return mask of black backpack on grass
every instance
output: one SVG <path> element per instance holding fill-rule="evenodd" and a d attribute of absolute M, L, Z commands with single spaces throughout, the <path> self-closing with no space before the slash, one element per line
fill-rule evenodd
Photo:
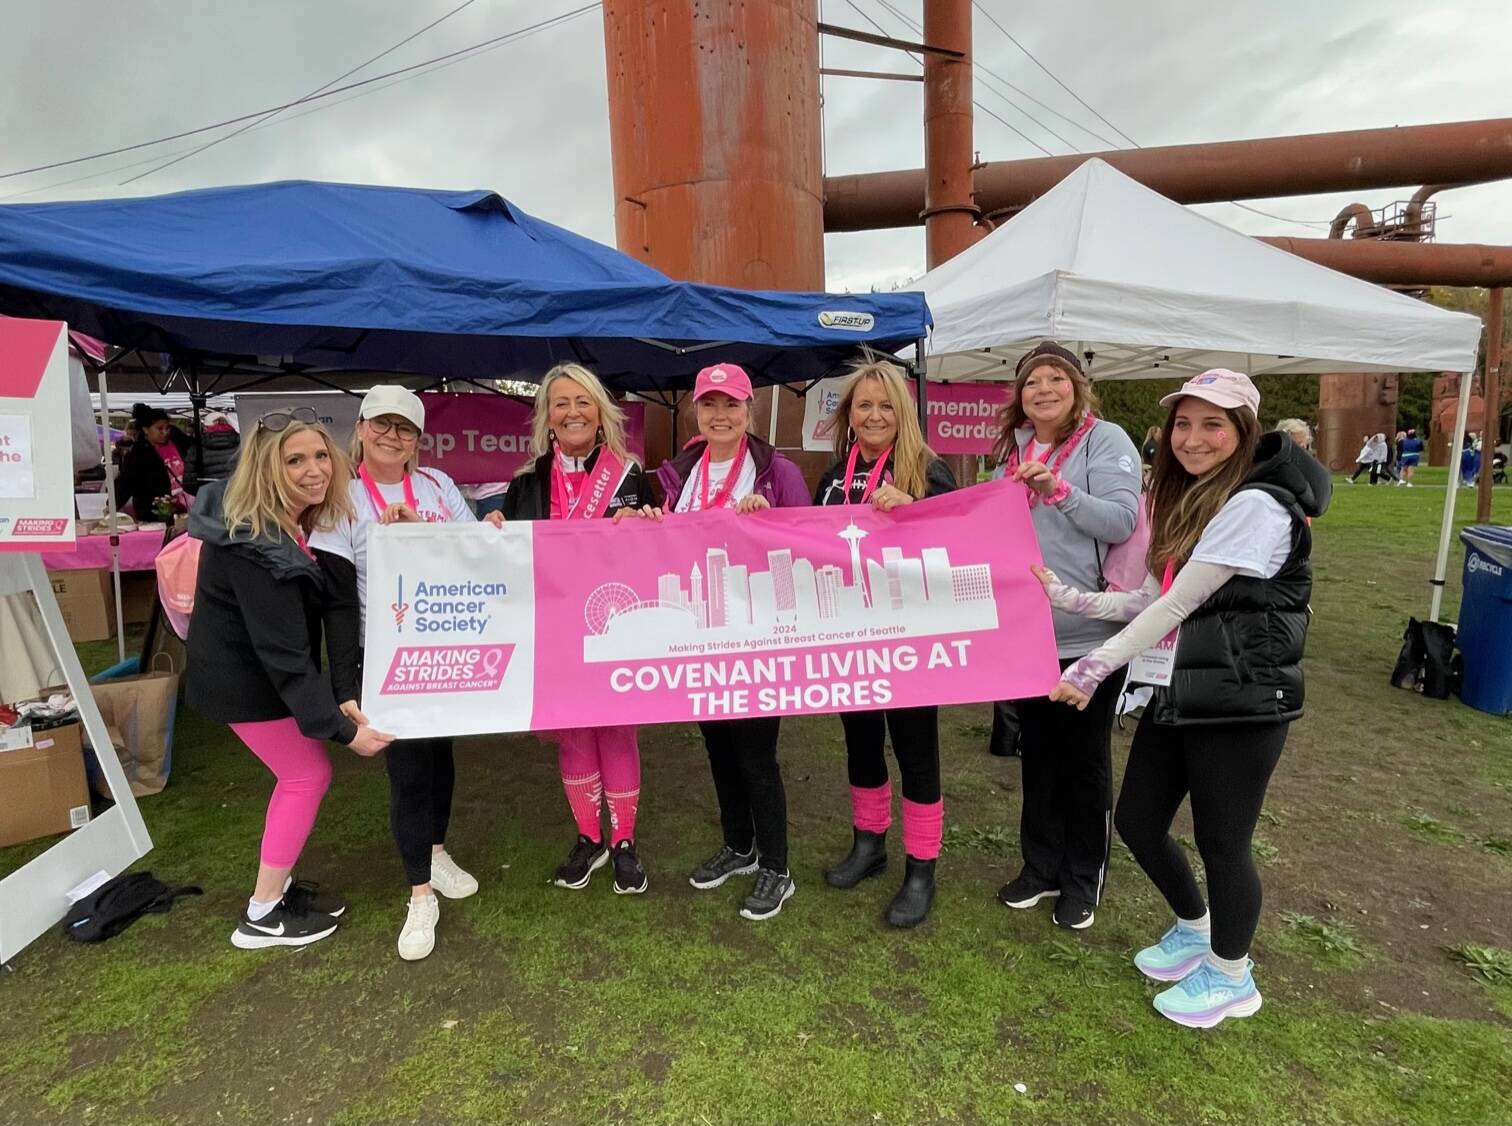
<path fill-rule="evenodd" d="M 170 887 L 147 872 L 123 874 L 112 879 L 71 906 L 62 925 L 63 934 L 78 942 L 100 942 L 119 934 L 145 913 L 165 913 L 170 910 L 175 899 L 185 895 L 202 895 L 202 889 L 196 886 Z"/>

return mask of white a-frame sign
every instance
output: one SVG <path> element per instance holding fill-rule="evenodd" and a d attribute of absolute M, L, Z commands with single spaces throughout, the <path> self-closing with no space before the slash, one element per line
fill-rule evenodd
<path fill-rule="evenodd" d="M 6 961 L 63 918 L 69 905 L 66 892 L 100 871 L 116 876 L 151 849 L 150 838 L 62 619 L 39 552 L 67 549 L 74 543 L 73 480 L 69 414 L 66 325 L 61 322 L 0 318 L 0 584 L 6 591 L 29 590 L 36 597 L 45 629 L 80 713 L 90 746 L 104 750 L 97 757 L 115 804 L 107 812 L 73 831 L 41 855 L 0 880 L 0 962 Z"/>

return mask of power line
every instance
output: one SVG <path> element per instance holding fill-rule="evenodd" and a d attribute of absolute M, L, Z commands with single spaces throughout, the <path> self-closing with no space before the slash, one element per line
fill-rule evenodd
<path fill-rule="evenodd" d="M 0 179 L 7 179 L 138 150 L 196 135 L 264 116 L 299 105 L 329 97 L 477 52 L 487 48 L 563 22 L 599 7 L 599 0 L 595 2 L 452 52 L 343 86 L 336 87 L 311 97 L 296 100 L 151 140 L 91 154 L 8 172 L 0 173 Z"/>
<path fill-rule="evenodd" d="M 461 4 L 390 47 L 313 90 L 300 99 L 301 104 L 406 45 L 440 24 L 473 4 L 477 0 L 464 0 Z M 156 166 L 120 182 L 119 186 L 125 186 L 145 178 L 245 133 L 256 125 L 265 122 L 278 115 L 282 110 L 276 109 L 257 121 L 247 123 L 230 133 L 210 141 L 186 153 L 171 158 Z"/>
<path fill-rule="evenodd" d="M 1041 70 L 1059 85 L 1079 103 L 1119 136 L 1135 147 L 1139 147 L 1136 142 L 1090 105 L 1053 73 L 1013 36 L 979 0 L 973 0 L 973 6 L 985 16 L 988 20 Z"/>

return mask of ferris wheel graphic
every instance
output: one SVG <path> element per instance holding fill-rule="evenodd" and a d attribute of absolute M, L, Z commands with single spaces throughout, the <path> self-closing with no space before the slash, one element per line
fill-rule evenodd
<path fill-rule="evenodd" d="M 585 603 L 584 613 L 586 625 L 592 633 L 601 635 L 607 631 L 609 624 L 616 616 L 640 605 L 640 598 L 632 588 L 622 582 L 609 582 L 601 585 L 592 591 Z"/>

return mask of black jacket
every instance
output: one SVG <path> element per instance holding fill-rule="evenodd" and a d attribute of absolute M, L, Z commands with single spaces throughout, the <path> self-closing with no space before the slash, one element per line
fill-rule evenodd
<path fill-rule="evenodd" d="M 814 505 L 821 506 L 844 503 L 844 480 L 848 459 L 841 459 L 829 467 L 820 477 L 814 494 Z M 958 485 L 947 462 L 936 456 L 926 467 L 925 497 L 932 497 L 957 490 Z M 862 504 L 867 476 L 874 467 L 874 463 L 865 461 L 858 456 L 855 475 L 851 483 L 851 504 Z M 885 473 L 892 469 L 892 459 L 889 455 L 889 468 Z"/>
<path fill-rule="evenodd" d="M 133 502 L 135 517 L 140 523 L 153 520 L 152 505 L 158 497 L 171 495 L 171 482 L 166 465 L 146 437 L 139 435 L 123 457 L 116 483 L 116 504 L 122 508 L 128 500 Z M 174 427 L 169 430 L 170 440 L 183 459 L 185 467 L 183 485 L 186 492 L 192 496 L 198 491 L 191 456 L 192 445 L 189 439 Z"/>
<path fill-rule="evenodd" d="M 1180 627 L 1171 686 L 1157 689 L 1152 704 L 1155 722 L 1168 725 L 1207 724 L 1294 720 L 1302 715 L 1305 691 L 1301 665 L 1309 621 L 1312 578 L 1310 563 L 1311 535 L 1306 518 L 1319 516 L 1328 508 L 1332 484 L 1325 466 L 1282 433 L 1263 435 L 1254 467 L 1241 489 L 1260 489 L 1281 503 L 1293 517 L 1292 550 L 1278 574 L 1268 580 L 1236 575 L 1215 592 Z"/>
<path fill-rule="evenodd" d="M 286 536 L 251 539 L 243 530 L 234 539 L 227 531 L 222 513 L 223 484 L 216 481 L 201 490 L 190 516 L 188 532 L 202 543 L 187 646 L 186 702 L 208 718 L 223 723 L 258 722 L 293 717 L 305 736 L 350 744 L 358 728 L 341 713 L 332 688 L 318 667 L 323 623 L 328 622 L 333 648 L 350 646 L 358 631 L 355 573 L 348 563 L 344 572 L 330 566 L 345 562 L 318 551 L 319 565 Z"/>
<path fill-rule="evenodd" d="M 240 435 L 228 426 L 223 429 L 207 429 L 203 431 L 201 440 L 202 462 L 197 475 L 201 483 L 228 478 L 231 474 L 235 465 L 240 443 Z"/>
<path fill-rule="evenodd" d="M 553 454 L 549 452 L 534 461 L 533 468 L 516 474 L 505 495 L 503 514 L 506 521 L 549 519 L 551 510 L 551 469 Z M 652 503 L 648 480 L 641 466 L 632 462 L 604 514 L 608 516 L 620 508 L 629 507 L 638 508 Z M 597 463 L 599 448 L 595 448 L 586 461 L 589 473 Z"/>

